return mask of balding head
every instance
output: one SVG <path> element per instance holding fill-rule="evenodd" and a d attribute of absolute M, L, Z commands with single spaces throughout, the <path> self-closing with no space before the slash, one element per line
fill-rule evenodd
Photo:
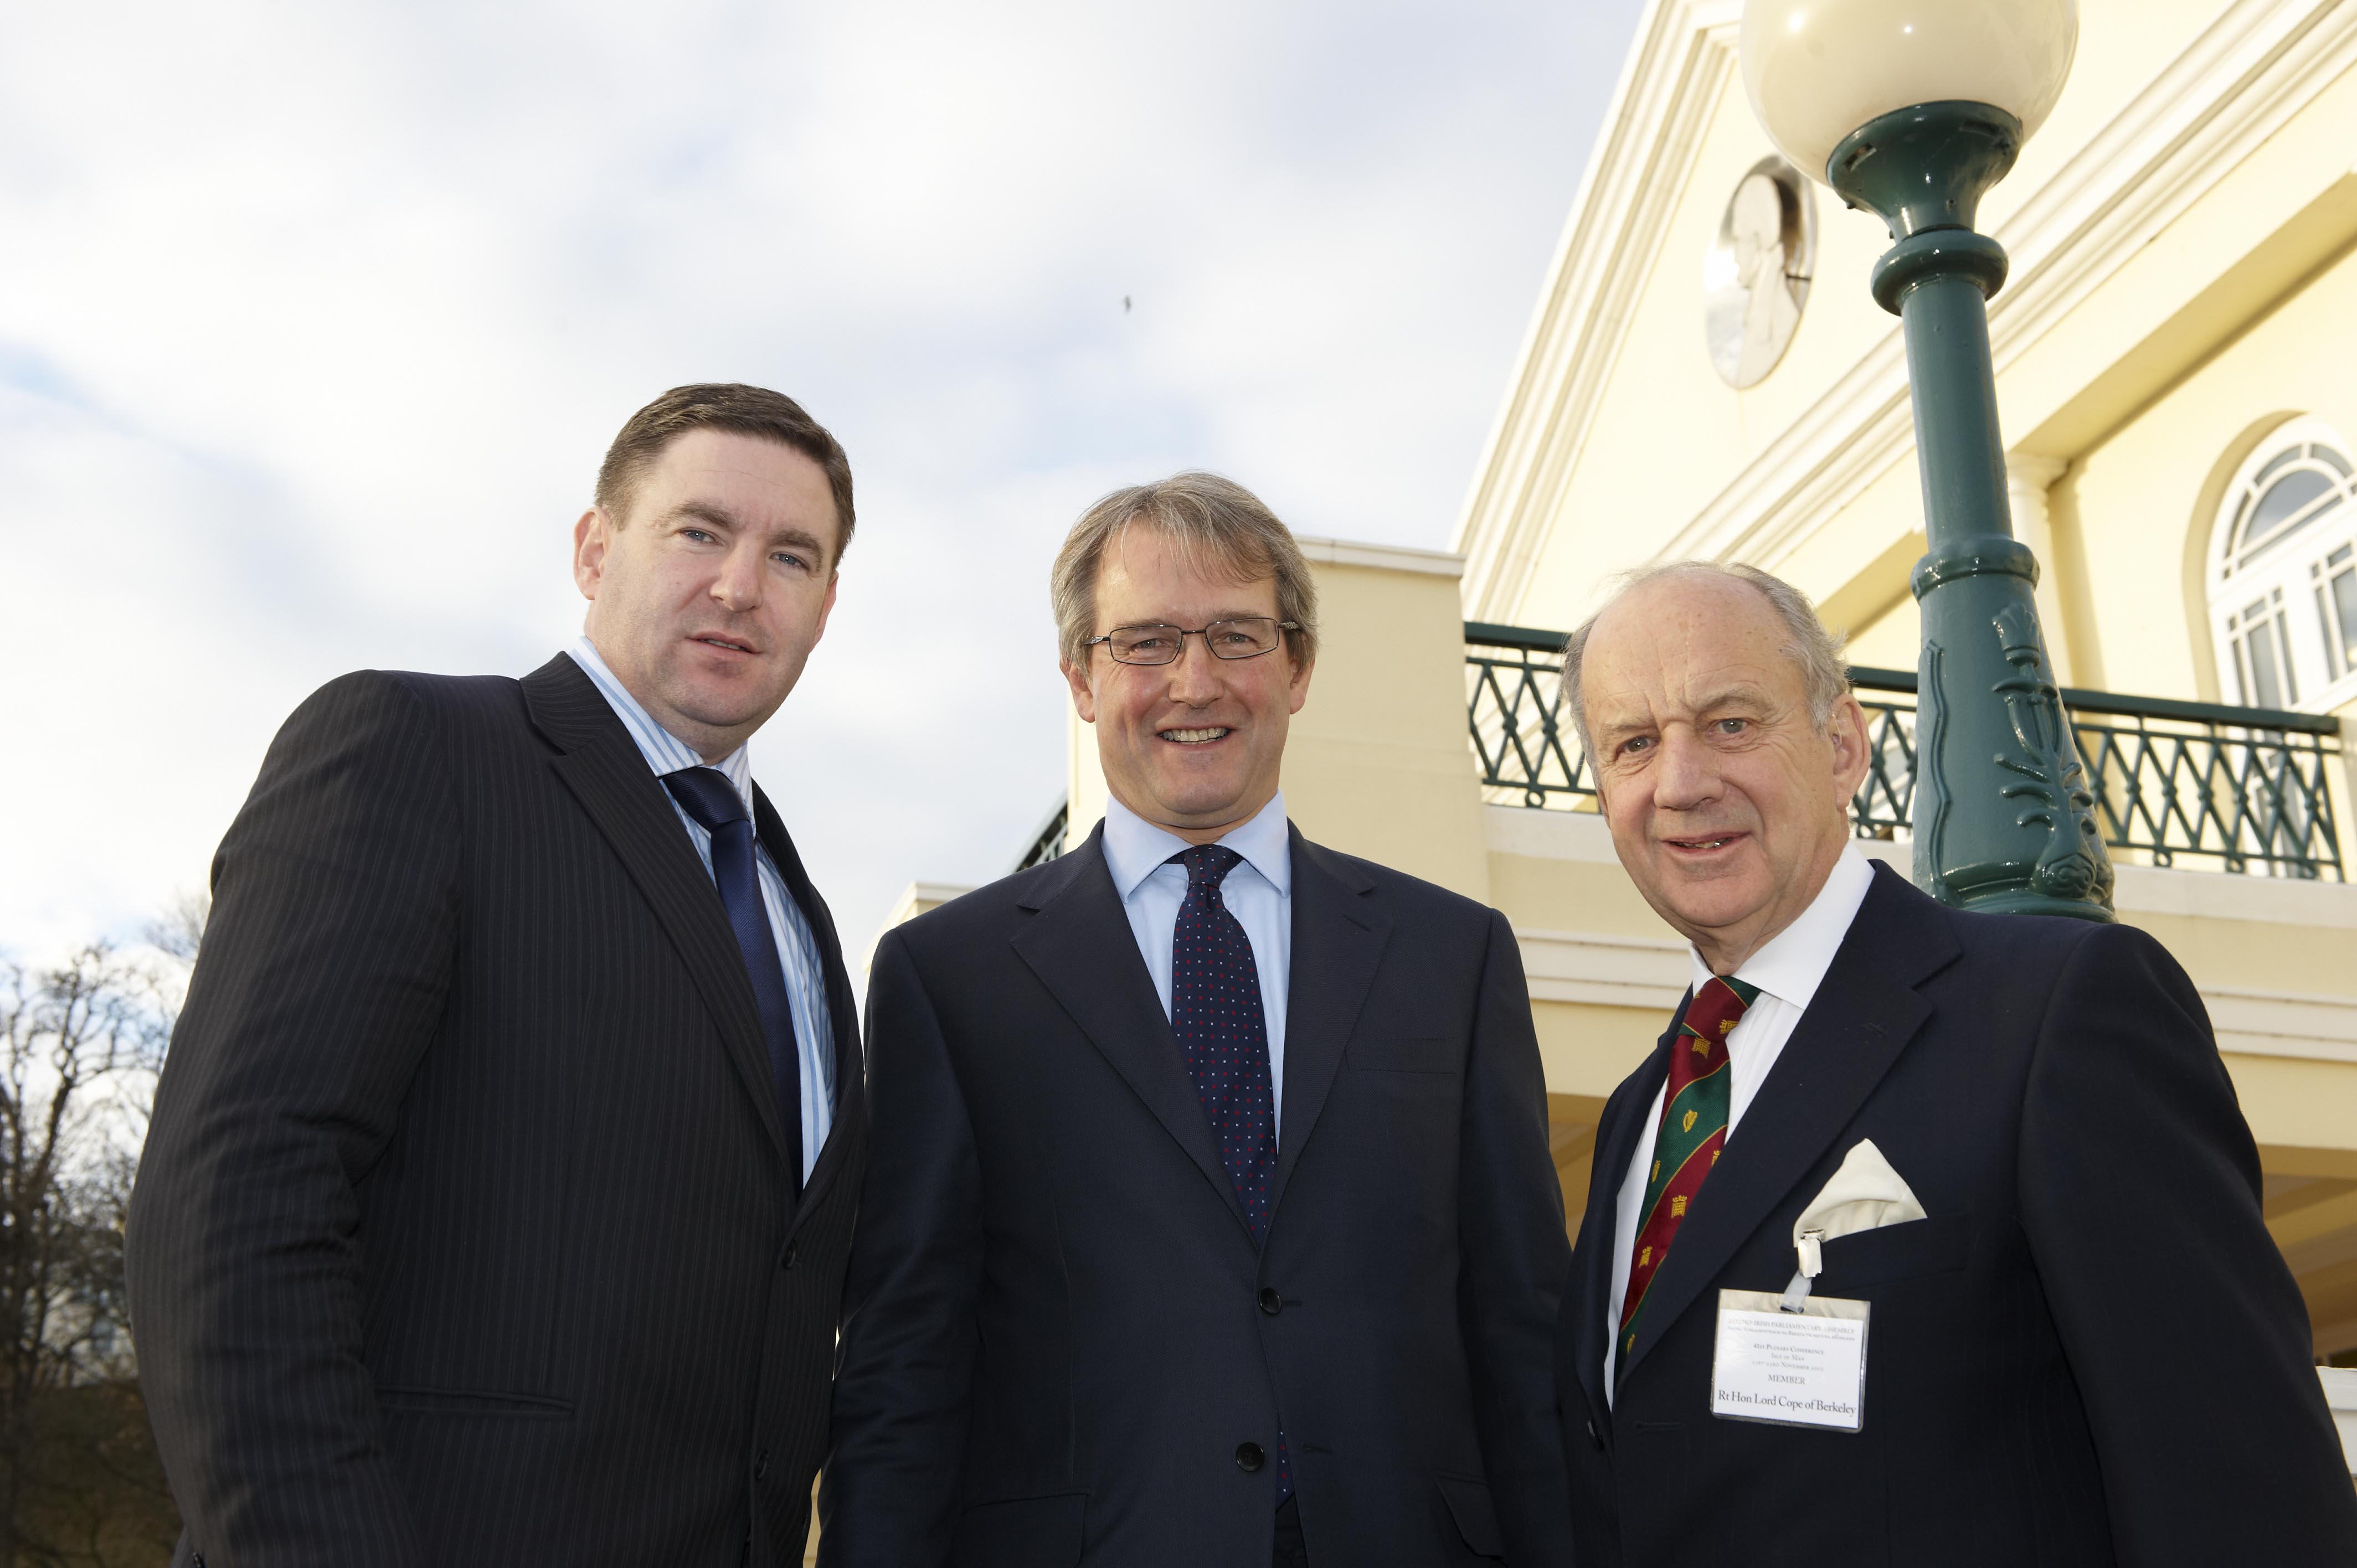
<path fill-rule="evenodd" d="M 1848 805 L 1868 765 L 1863 715 L 1849 692 L 1836 646 L 1794 589 L 1755 569 L 1685 563 L 1639 575 L 1573 637 L 1566 651 L 1566 685 L 1620 859 L 1650 904 L 1693 943 L 1716 973 L 1727 974 L 1799 916 L 1822 888 L 1849 836 Z"/>
<path fill-rule="evenodd" d="M 1851 690 L 1840 639 L 1826 630 L 1804 594 L 1777 577 L 1751 565 L 1687 560 L 1646 567 L 1622 576 L 1606 605 L 1571 634 L 1566 642 L 1559 703 L 1568 710 L 1585 748 L 1589 739 L 1580 681 L 1586 648 L 1595 628 L 1607 613 L 1650 585 L 1671 579 L 1714 579 L 1748 587 L 1768 602 L 1786 632 L 1784 651 L 1799 670 L 1814 719 L 1821 726 L 1828 721 L 1838 701 Z"/>

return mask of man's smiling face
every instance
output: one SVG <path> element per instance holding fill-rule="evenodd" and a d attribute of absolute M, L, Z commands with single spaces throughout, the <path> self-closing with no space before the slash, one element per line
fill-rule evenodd
<path fill-rule="evenodd" d="M 1727 974 L 1805 910 L 1829 875 L 1849 835 L 1847 807 L 1867 765 L 1863 714 L 1846 693 L 1821 727 L 1810 711 L 1803 669 L 1787 647 L 1789 633 L 1765 596 L 1742 582 L 1700 574 L 1670 574 L 1641 583 L 1608 607 L 1591 630 L 1584 656 L 1582 688 L 1601 803 L 1621 863 L 1650 905 L 1694 944 L 1716 973 Z"/>
<path fill-rule="evenodd" d="M 634 486 L 623 520 L 594 508 L 576 524 L 575 570 L 579 589 L 591 600 L 587 632 L 615 675 L 657 722 L 711 762 L 727 756 L 753 734 L 790 693 L 822 633 L 835 596 L 834 565 L 840 532 L 833 495 L 822 466 L 781 442 L 698 427 L 673 439 Z"/>
<path fill-rule="evenodd" d="M 1295 663 L 1289 638 L 1275 652 L 1240 660 L 1219 660 L 1199 637 L 1189 636 L 1176 662 L 1157 666 L 1120 664 L 1102 644 L 1086 649 L 1086 663 L 1064 666 L 1078 714 L 1096 726 L 1101 763 L 1112 794 L 1142 818 L 1192 842 L 1208 843 L 1257 813 L 1276 792 L 1289 718 L 1305 702 L 1311 671 Z M 1126 527 L 1107 545 L 1099 570 L 1093 638 L 1121 627 L 1158 624 L 1192 629 L 1223 619 L 1279 617 L 1274 576 L 1240 584 L 1194 568 L 1150 522 Z"/>

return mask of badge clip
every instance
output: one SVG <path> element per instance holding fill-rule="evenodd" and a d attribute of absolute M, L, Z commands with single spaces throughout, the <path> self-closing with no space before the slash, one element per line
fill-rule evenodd
<path fill-rule="evenodd" d="M 1814 1278 L 1822 1273 L 1822 1244 L 1824 1239 L 1824 1230 L 1812 1228 L 1799 1232 L 1796 1241 L 1797 1269 L 1779 1301 L 1779 1311 L 1790 1314 L 1800 1314 L 1813 1289 Z"/>

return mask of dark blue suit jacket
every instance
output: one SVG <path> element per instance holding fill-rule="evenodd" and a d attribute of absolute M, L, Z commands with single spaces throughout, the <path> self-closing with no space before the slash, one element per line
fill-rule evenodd
<path fill-rule="evenodd" d="M 868 1013 L 874 1151 L 855 1241 L 823 1511 L 822 1561 L 834 1568 L 1087 1564 L 1180 1568 L 1269 1562 L 1275 1505 L 1275 1465 L 1241 1468 L 1237 1450 L 1286 1434 L 1311 1560 L 1342 1568 L 1566 1561 L 1569 1536 L 1552 1381 L 1552 1332 L 1569 1251 L 1546 1133 L 1543 1079 L 1516 944 L 1501 916 L 1430 885 L 1293 837 L 1292 951 L 1280 1148 L 1266 1243 L 1256 1248 L 1094 837 L 1065 858 L 959 898 L 888 935 L 874 958 Z"/>
<path fill-rule="evenodd" d="M 1819 991 L 1695 1200 L 1654 1283 L 1614 1408 L 1602 1389 L 1615 1200 L 1665 1066 L 1670 1036 L 1608 1102 L 1562 1326 L 1560 1379 L 1581 1568 L 1710 1563 L 1853 1565 L 2346 1563 L 2357 1562 L 2357 1507 L 2314 1370 L 2302 1299 L 2261 1220 L 2259 1162 L 2194 986 L 2157 941 L 2130 927 L 1953 912 L 1882 867 Z M 1928 1218 L 1826 1242 L 1816 1294 L 1872 1303 L 1863 1431 L 1852 1434 L 1734 1422 L 1708 1413 L 1718 1290 L 1781 1290 L 1795 1269 L 1792 1224 L 1860 1140 L 1870 1138 L 1916 1192 Z"/>

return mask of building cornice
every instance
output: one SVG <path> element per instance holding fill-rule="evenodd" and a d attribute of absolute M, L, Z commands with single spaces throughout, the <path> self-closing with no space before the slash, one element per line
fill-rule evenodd
<path fill-rule="evenodd" d="M 1455 548 L 1467 558 L 1466 605 L 1470 618 L 1511 620 L 1542 547 L 1551 508 L 1592 424 L 1650 268 L 1684 187 L 1710 119 L 1734 68 L 1741 0 L 1651 0 L 1606 116 L 1605 131 L 1578 189 L 1518 360 L 1518 369 L 1489 438 L 1456 534 Z"/>
<path fill-rule="evenodd" d="M 1672 209 L 1690 180 L 1702 131 L 1734 70 L 1738 5 L 1710 0 L 1656 0 L 1614 102 L 1614 116 L 1575 206 L 1549 285 L 1457 534 L 1467 559 L 1467 609 L 1475 619 L 1516 619 L 1631 326 L 1634 300 L 1655 264 Z M 1996 231 L 2014 259 L 2013 279 L 1990 310 L 1991 345 L 2000 376 L 2357 61 L 2357 5 L 2348 0 L 2238 0 Z M 1913 448 L 1903 350 L 1895 327 L 1663 545 L 1655 558 L 1738 558 L 1774 569 Z"/>

